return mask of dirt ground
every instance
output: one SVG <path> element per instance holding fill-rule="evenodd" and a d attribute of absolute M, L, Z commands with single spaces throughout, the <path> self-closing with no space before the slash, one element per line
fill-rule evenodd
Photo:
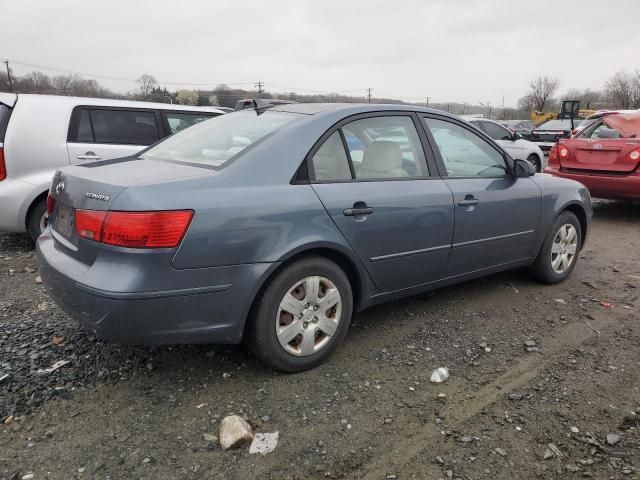
<path fill-rule="evenodd" d="M 368 479 L 548 479 L 590 477 L 598 479 L 640 478 L 640 205 L 598 202 L 588 243 L 570 280 L 554 287 L 535 283 L 524 270 L 501 274 L 370 309 L 356 316 L 345 342 L 327 364 L 307 373 L 284 375 L 271 372 L 238 348 L 198 346 L 138 348 L 104 344 L 68 322 L 35 280 L 37 264 L 28 244 L 18 235 L 0 235 L 0 370 L 12 373 L 1 385 L 0 478 L 71 479 L 75 478 L 126 479 L 304 479 L 327 478 Z M 247 447 L 225 452 L 203 434 L 217 435 L 221 418 L 232 413 L 245 416 L 256 432 L 281 432 L 277 449 L 266 456 L 250 454 Z M 450 379 L 440 385 L 429 382 L 432 369 L 443 366 L 450 370 Z M 36 370 L 62 359 L 71 362 L 50 374 L 38 374 Z"/>

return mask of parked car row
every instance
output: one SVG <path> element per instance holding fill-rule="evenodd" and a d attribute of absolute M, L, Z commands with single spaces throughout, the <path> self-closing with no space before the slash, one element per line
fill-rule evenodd
<path fill-rule="evenodd" d="M 202 121 L 224 113 L 220 109 L 213 108 L 89 98 L 20 94 L 0 93 L 0 206 L 0 231 L 17 232 L 29 232 L 34 239 L 45 229 L 47 220 L 46 199 L 55 169 L 68 165 L 118 158 L 134 154 L 164 138 Z"/>

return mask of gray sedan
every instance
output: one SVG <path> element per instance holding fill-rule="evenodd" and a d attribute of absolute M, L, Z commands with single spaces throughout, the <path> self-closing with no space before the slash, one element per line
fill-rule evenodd
<path fill-rule="evenodd" d="M 512 160 L 492 139 L 458 118 L 438 111 L 397 105 L 290 104 L 242 111 L 208 120 L 165 139 L 132 158 L 94 162 L 62 168 L 55 174 L 48 201 L 50 224 L 36 244 L 42 276 L 53 298 L 69 315 L 102 337 L 125 343 L 245 343 L 255 355 L 278 370 L 293 372 L 311 368 L 324 361 L 344 338 L 353 313 L 379 303 L 516 267 L 528 267 L 543 282 L 554 283 L 564 280 L 574 268 L 588 231 L 591 215 L 589 192 L 579 183 L 546 175 L 535 175 L 527 161 Z"/>

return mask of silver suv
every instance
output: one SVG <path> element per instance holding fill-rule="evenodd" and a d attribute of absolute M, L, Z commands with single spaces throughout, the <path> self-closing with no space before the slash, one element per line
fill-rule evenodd
<path fill-rule="evenodd" d="M 25 94 L 0 93 L 0 231 L 15 232 L 29 232 L 35 241 L 47 223 L 46 204 L 47 194 L 54 172 L 65 165 L 124 157 L 135 153 L 163 138 L 196 123 L 224 113 L 223 111 L 212 107 L 199 107 L 118 100 Z"/>

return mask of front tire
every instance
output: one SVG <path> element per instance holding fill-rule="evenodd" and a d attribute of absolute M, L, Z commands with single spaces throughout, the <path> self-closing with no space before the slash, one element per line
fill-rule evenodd
<path fill-rule="evenodd" d="M 42 199 L 33 205 L 29 213 L 27 224 L 28 228 L 28 232 L 34 243 L 47 226 L 48 222 L 46 199 Z"/>
<path fill-rule="evenodd" d="M 537 173 L 540 173 L 542 170 L 542 164 L 540 159 L 536 154 L 532 154 L 527 157 L 527 161 L 532 164 L 535 168 Z"/>
<path fill-rule="evenodd" d="M 581 226 L 576 215 L 571 212 L 566 211 L 558 215 L 546 237 L 533 266 L 533 273 L 540 280 L 549 284 L 559 283 L 568 277 L 576 265 L 582 243 L 582 237 Z"/>
<path fill-rule="evenodd" d="M 348 278 L 342 269 L 332 261 L 321 257 L 307 257 L 290 264 L 268 281 L 267 286 L 255 301 L 249 321 L 245 342 L 252 353 L 258 358 L 275 369 L 290 373 L 303 371 L 316 367 L 327 359 L 346 335 L 353 311 L 352 289 Z"/>

